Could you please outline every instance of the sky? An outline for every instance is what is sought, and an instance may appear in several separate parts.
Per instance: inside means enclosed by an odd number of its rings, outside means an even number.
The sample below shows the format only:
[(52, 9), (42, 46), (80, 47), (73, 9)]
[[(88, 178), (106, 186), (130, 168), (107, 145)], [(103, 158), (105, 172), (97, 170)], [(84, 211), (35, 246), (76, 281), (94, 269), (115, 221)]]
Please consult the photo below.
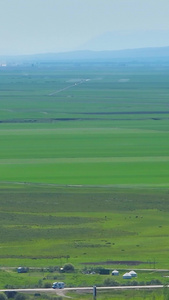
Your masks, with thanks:
[[(90, 42), (99, 37), (110, 32), (133, 31), (157, 31), (155, 30), (169, 31), (169, 0), (0, 0), (0, 55), (33, 54), (51, 52), (62, 52), (83, 49), (83, 46), (88, 44), (90, 48)], [(169, 47), (169, 41), (165, 41), (167, 42)], [(121, 47), (125, 48), (125, 44)]]

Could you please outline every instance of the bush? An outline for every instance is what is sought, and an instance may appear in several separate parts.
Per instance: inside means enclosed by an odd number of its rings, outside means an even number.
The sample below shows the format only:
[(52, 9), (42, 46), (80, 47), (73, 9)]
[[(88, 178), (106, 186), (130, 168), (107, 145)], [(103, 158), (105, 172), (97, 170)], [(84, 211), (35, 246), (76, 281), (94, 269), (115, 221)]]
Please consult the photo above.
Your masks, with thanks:
[(70, 263), (68, 263), (64, 265), (63, 270), (64, 272), (69, 273), (76, 271), (75, 270), (74, 266)]
[(56, 271), (59, 271), (59, 268), (56, 266), (50, 266), (47, 270), (47, 271), (52, 273)]
[[(8, 298), (14, 298), (16, 296), (17, 292), (15, 291), (6, 291), (5, 294), (7, 297)], [(6, 288), (8, 288), (7, 285)]]
[(38, 287), (42, 287), (43, 283), (42, 279), (41, 278), (38, 282)]
[(148, 286), (149, 285), (162, 285), (162, 282), (160, 280), (156, 279), (152, 279), (151, 281), (146, 282)]
[(19, 293), (18, 292), (15, 298), (15, 300), (25, 300), (26, 298), (27, 297), (23, 294)]
[(135, 280), (131, 282), (132, 287), (133, 286), (137, 286), (138, 284), (139, 283)]
[(43, 286), (45, 288), (51, 288), (51, 283), (49, 282), (45, 282)]
[(104, 285), (107, 286), (119, 286), (119, 283), (115, 281), (115, 280), (110, 278), (106, 278), (104, 281)]
[(0, 300), (7, 300), (7, 298), (6, 294), (2, 293), (0, 293)]

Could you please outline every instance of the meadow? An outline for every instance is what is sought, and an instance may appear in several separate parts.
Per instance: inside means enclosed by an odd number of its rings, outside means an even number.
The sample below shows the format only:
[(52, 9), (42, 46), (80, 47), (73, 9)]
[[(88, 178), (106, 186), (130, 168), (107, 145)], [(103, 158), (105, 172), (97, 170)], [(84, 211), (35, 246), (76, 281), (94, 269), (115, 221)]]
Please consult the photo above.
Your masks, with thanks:
[[(81, 274), (82, 270), (100, 267), (112, 269), (119, 267), (122, 271), (132, 269), (169, 269), (168, 251), (169, 247), (168, 235), (169, 227), (168, 221), (169, 213), (169, 126), (168, 91), (169, 73), (168, 66), (155, 64), (131, 64), (122, 65), (114, 62), (109, 64), (61, 63), (46, 66), (42, 64), (30, 66), (26, 65), (0, 68), (0, 227), (0, 266), (6, 268), (0, 276), (7, 279), (1, 281), (1, 288), (6, 285), (10, 277), (13, 286), (19, 286), (18, 276), (23, 276), (20, 285), (39, 285), (44, 273), (16, 275), (15, 268), (20, 265), (37, 268), (56, 266), (61, 267), (66, 263), (72, 263), (80, 274), (66, 275), (67, 285), (104, 284), (105, 277), (98, 275), (94, 277)], [(168, 279), (163, 273), (140, 273), (138, 281), (145, 282), (157, 279), (166, 284)], [(60, 274), (54, 274), (50, 281)]]
[(97, 64), (85, 65), (60, 64), (46, 67), (41, 66), (0, 69), (1, 86), (0, 91), (0, 138), (1, 142), (0, 153), (0, 164), (1, 168), (0, 181), (6, 181), (61, 184), (98, 185), (134, 184), (168, 186), (169, 165), (168, 110), (168, 86), (169, 76), (167, 67), (151, 66), (125, 66)]

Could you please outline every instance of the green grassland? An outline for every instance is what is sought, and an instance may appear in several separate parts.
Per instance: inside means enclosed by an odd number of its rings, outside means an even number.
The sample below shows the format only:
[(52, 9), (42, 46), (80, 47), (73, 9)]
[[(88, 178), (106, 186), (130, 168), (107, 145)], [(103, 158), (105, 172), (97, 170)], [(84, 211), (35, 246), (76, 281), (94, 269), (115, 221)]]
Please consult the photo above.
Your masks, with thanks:
[(163, 268), (168, 269), (169, 262), (168, 255), (169, 244), (168, 237), (168, 232), (169, 228), (168, 221), (169, 214), (168, 189), (161, 188), (161, 190), (152, 188), (144, 189), (117, 188), (67, 187), (59, 187), (44, 185), (20, 185), (13, 187), (4, 183), (1, 187), (0, 198), (1, 206), (0, 219), (1, 227), (0, 238), (1, 242), (0, 253), (0, 262), (1, 266), (15, 267), (22, 265), (30, 267), (61, 266), (68, 262), (72, 263), (79, 269), (103, 266), (111, 269), (116, 268), (130, 269), (135, 268), (139, 269), (144, 268)]
[[(168, 298), (168, 293), (165, 288), (162, 290), (158, 290), (152, 291), (154, 290), (146, 291), (147, 290), (143, 291), (136, 290), (130, 291), (116, 291), (107, 292), (99, 291), (97, 295), (97, 299), (102, 300), (123, 300), (128, 299), (139, 300), (143, 299), (148, 300), (156, 299), (161, 300), (167, 300)], [(71, 293), (70, 296), (76, 299), (85, 300), (85, 299), (90, 300), (94, 299), (92, 293), (88, 293), (87, 295)]]
[[(67, 286), (82, 285), (88, 286), (105, 284), (107, 279), (114, 280), (120, 284), (132, 284), (133, 280), (124, 282), (121, 275), (127, 270), (135, 269), (138, 274), (137, 282), (141, 284), (156, 281), (167, 284), (169, 271), (156, 271), (152, 269), (169, 268), (168, 251), (169, 247), (168, 236), (169, 227), (168, 222), (169, 212), (168, 189), (155, 189), (147, 188), (135, 189), (125, 188), (61, 187), (43, 185), (1, 184), (0, 195), (1, 210), (0, 215), (1, 230), (0, 235), (1, 244), (0, 251), (0, 265), (6, 269), (0, 272), (0, 287), (40, 287), (57, 280), (63, 280)], [(111, 275), (83, 274), (82, 271), (95, 270), (101, 266), (112, 270), (116, 268), (120, 270), (120, 276), (114, 279)], [(61, 274), (56, 271), (48, 272), (45, 268), (61, 267), (68, 262), (75, 264), (76, 272), (71, 274)], [(15, 268), (21, 265), (37, 268), (26, 274), (17, 274)], [(150, 271), (140, 271), (145, 268)], [(14, 266), (14, 270), (9, 269)]]
[(134, 184), (168, 186), (169, 173), (168, 163), (169, 155), (168, 120), (169, 111), (168, 106), (168, 89), (169, 75), (168, 68), (164, 66), (138, 66), (132, 65), (121, 66), (111, 64), (84, 64), (80, 65), (66, 64), (60, 64), (48, 67), (41, 66), (9, 68), (0, 70), (1, 85), (0, 90), (0, 138), (1, 142), (0, 153), (0, 181), (28, 182), (62, 184), (99, 185)]
[(3, 129), (0, 133), (1, 142), (0, 155), (0, 164), (1, 168), (0, 181), (6, 181), (27, 182), (65, 184), (98, 185), (129, 184), (138, 184), (163, 185), (168, 186), (169, 172), (169, 137), (167, 131), (163, 131), (134, 129), (103, 128), (85, 129), (78, 128), (58, 129), (54, 128), (52, 129)]
[[(20, 265), (39, 268), (54, 266), (62, 266), (68, 262), (73, 263), (77, 271), (100, 266), (111, 269), (118, 268), (125, 269), (162, 268), (169, 269), (169, 260), (168, 256), (169, 244), (168, 236), (169, 228), (169, 119), (169, 71), (166, 65), (141, 65), (131, 64), (127, 65), (107, 64), (85, 64), (62, 63), (51, 65), (20, 66), (0, 69), (0, 230), (0, 267), (15, 267)], [(1, 281), (1, 288), (7, 283), (10, 275), (13, 286), (19, 286), (18, 276), (21, 276), (20, 285), (41, 285), (37, 282), (43, 278), (43, 274), (25, 274), (19, 275), (9, 269), (0, 274), (5, 279)], [(103, 284), (105, 279), (96, 273), (94, 277), (79, 273), (65, 275), (68, 285), (80, 284), (84, 285)], [(140, 274), (138, 281), (146, 282), (154, 278), (167, 283), (162, 273)], [(58, 273), (49, 278), (51, 282)]]

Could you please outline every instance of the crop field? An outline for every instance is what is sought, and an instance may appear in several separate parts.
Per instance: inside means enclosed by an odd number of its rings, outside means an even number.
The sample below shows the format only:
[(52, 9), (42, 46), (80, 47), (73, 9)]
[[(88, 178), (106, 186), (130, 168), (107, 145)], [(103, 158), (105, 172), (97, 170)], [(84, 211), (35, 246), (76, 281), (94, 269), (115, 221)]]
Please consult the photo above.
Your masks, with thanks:
[[(0, 68), (0, 229), (0, 267), (16, 267), (20, 265), (39, 268), (54, 266), (62, 266), (66, 263), (72, 263), (78, 269), (97, 267), (130, 269), (161, 268), (169, 269), (169, 260), (168, 256), (169, 244), (168, 236), (169, 228), (168, 220), (169, 215), (169, 66), (154, 64), (131, 64), (122, 65), (115, 63), (106, 64), (72, 63), (50, 64), (36, 64), (32, 66), (25, 65), (12, 67)], [(92, 280), (83, 278), (80, 283), (95, 284)], [(69, 285), (73, 285), (77, 279), (68, 278)], [(30, 284), (35, 280), (30, 275)], [(141, 282), (145, 277), (141, 275)], [(17, 285), (17, 279), (13, 280)]]

